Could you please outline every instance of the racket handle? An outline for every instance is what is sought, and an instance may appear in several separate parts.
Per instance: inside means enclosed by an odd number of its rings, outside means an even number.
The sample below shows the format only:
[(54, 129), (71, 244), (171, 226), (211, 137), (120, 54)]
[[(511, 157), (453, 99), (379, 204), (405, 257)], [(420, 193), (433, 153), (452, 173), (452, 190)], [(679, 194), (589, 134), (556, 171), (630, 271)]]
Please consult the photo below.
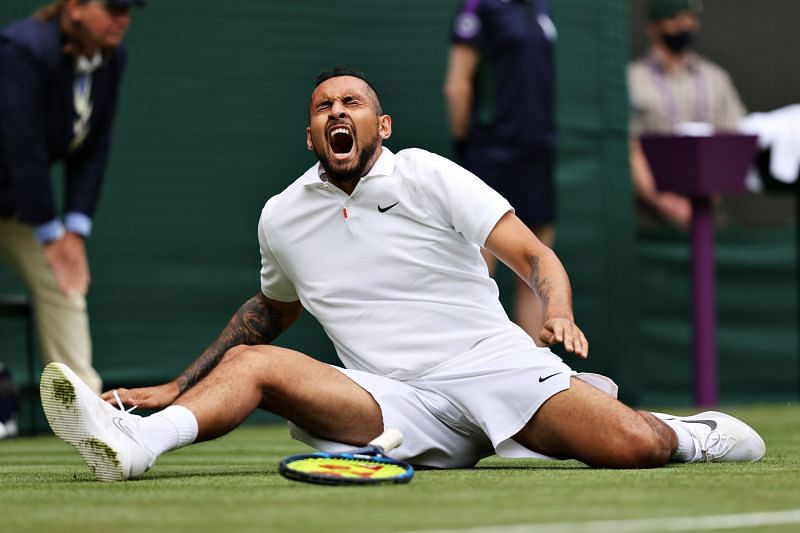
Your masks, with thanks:
[(388, 452), (400, 446), (403, 441), (403, 435), (398, 429), (388, 428), (380, 435), (368, 443), (371, 446), (376, 446), (381, 448), (384, 452)]

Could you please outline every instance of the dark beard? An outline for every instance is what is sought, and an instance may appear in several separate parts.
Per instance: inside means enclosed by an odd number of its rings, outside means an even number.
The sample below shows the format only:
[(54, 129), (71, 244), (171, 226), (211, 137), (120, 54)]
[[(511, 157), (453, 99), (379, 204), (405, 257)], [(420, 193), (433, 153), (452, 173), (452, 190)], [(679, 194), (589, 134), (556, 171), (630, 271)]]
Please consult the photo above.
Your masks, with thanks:
[(314, 150), (329, 180), (337, 181), (342, 183), (356, 181), (366, 174), (368, 170), (367, 166), (371, 161), (379, 146), (377, 137), (373, 142), (366, 146), (360, 155), (355, 166), (351, 168), (343, 170), (335, 170), (331, 168), (328, 161), (320, 151)]

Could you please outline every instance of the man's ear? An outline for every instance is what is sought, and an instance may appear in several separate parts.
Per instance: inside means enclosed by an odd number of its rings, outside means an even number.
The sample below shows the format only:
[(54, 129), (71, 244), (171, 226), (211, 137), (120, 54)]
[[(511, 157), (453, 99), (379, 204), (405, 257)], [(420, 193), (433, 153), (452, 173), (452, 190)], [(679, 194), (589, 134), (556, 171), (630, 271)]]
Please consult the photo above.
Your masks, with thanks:
[(81, 18), (81, 10), (82, 4), (79, 3), (78, 0), (67, 0), (65, 3), (65, 10), (70, 21), (75, 22)]
[(392, 118), (388, 115), (381, 115), (379, 118), (379, 134), (382, 139), (387, 139), (391, 137), (392, 131)]

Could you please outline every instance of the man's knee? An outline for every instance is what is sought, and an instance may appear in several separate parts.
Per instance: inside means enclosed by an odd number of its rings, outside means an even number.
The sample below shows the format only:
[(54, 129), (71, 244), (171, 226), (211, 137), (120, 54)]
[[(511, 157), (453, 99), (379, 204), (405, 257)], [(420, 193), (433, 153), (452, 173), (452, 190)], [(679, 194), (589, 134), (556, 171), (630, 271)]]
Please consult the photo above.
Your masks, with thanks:
[(280, 347), (265, 345), (250, 346), (246, 345), (238, 345), (226, 351), (218, 367), (226, 372), (231, 372), (241, 376), (241, 379), (253, 381), (263, 387), (278, 386), (290, 380), (286, 379), (295, 371), (294, 367), (298, 361), (295, 353)]
[(649, 468), (663, 465), (669, 460), (674, 443), (669, 434), (661, 430), (663, 424), (629, 408), (618, 401), (589, 385), (573, 378), (570, 388), (555, 395), (546, 401), (528, 425), (514, 438), (534, 451), (557, 457), (576, 458), (592, 466), (610, 468)]
[(237, 345), (227, 350), (219, 364), (221, 365), (253, 368), (275, 363), (283, 354), (286, 350), (281, 348), (269, 345), (258, 345), (254, 346), (246, 345)]
[(617, 463), (608, 466), (623, 468), (650, 468), (662, 466), (668, 462), (673, 450), (671, 442), (644, 421), (642, 423), (631, 426), (627, 426), (621, 430), (620, 441), (622, 443), (615, 459)]
[(241, 355), (245, 352), (253, 350), (254, 348), (253, 346), (245, 345), (237, 345), (227, 350), (224, 354), (222, 359), (220, 363), (231, 363), (237, 360), (242, 358)]

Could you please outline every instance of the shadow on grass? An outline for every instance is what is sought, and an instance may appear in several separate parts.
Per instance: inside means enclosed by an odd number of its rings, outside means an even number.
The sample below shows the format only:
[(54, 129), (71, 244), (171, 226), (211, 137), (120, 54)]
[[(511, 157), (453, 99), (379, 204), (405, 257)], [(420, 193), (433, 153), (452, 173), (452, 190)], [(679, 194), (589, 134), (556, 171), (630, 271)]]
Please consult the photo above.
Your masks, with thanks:
[[(140, 478), (125, 480), (123, 484), (138, 484), (155, 481), (176, 480), (194, 478), (247, 478), (260, 477), (277, 479), (281, 477), (277, 471), (251, 469), (253, 470), (239, 470), (235, 469), (223, 470), (219, 469), (201, 470), (186, 470), (160, 469), (156, 472), (149, 473)], [(51, 484), (59, 484), (68, 485), (76, 483), (97, 483), (109, 486), (113, 486), (121, 482), (105, 482), (96, 480), (89, 471), (80, 471), (56, 476), (52, 474), (40, 475), (38, 477), (45, 479)]]

